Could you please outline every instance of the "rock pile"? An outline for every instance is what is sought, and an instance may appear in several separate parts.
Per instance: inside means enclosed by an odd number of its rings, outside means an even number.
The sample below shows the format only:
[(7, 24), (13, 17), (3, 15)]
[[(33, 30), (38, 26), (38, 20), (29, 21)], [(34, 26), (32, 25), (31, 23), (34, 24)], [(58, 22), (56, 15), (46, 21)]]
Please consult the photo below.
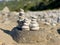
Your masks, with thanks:
[(21, 9), (19, 15), (19, 21), (18, 19), (19, 23), (19, 26), (18, 27), (23, 29), (21, 30), (39, 30), (39, 25), (37, 21), (37, 17), (35, 16), (31, 16), (31, 19), (30, 20), (26, 17), (25, 16), (24, 10)]
[(38, 17), (38, 23), (39, 21), (49, 25), (56, 26), (56, 24), (60, 23), (60, 17), (59, 19), (60, 15), (60, 9), (56, 10), (54, 10), (42, 11), (32, 12), (28, 12), (27, 11), (28, 15), (32, 15), (33, 16), (34, 15)]
[(20, 9), (19, 16), (18, 24), (18, 28), (20, 28), (21, 29), (24, 23), (25, 19), (25, 17), (23, 9)]
[(31, 20), (30, 27), (31, 30), (39, 30), (39, 25), (37, 21), (37, 17), (35, 16), (33, 16)]
[(27, 19), (23, 20), (25, 21), (22, 27), (23, 30), (30, 30), (29, 25), (30, 21)]
[[(48, 10), (48, 11), (36, 11), (36, 12), (33, 12), (32, 11), (30, 12), (29, 10), (26, 14), (23, 9), (20, 9), (20, 12), (15, 12), (14, 14), (13, 12), (10, 12), (9, 8), (8, 7), (6, 7), (0, 12), (0, 16), (2, 20), (0, 20), (0, 22), (3, 22), (6, 21), (6, 20), (9, 21), (9, 20), (14, 22), (14, 20), (16, 20), (15, 22), (18, 20), (18, 13), (19, 13), (20, 16), (19, 16), (20, 20), (24, 20), (24, 18), (29, 18), (31, 20), (31, 17), (30, 16), (37, 16), (38, 17), (37, 19), (38, 19), (38, 23), (39, 21), (42, 22), (48, 25), (56, 26), (56, 24), (60, 23), (60, 9), (57, 10)], [(15, 18), (13, 19), (13, 18)], [(22, 16), (21, 15), (22, 15)], [(21, 17), (20, 17), (21, 16)], [(3, 21), (2, 21), (3, 20)]]
[(23, 21), (25, 18), (25, 13), (23, 9), (20, 9), (19, 16), (19, 21)]

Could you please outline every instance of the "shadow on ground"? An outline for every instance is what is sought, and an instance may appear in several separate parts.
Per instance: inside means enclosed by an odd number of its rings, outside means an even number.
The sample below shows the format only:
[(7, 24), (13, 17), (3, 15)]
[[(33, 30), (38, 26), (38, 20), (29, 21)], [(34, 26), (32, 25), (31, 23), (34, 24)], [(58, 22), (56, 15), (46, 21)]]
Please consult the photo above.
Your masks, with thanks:
[(21, 21), (17, 21), (18, 25), (11, 30), (11, 31), (0, 28), (0, 30), (1, 30), (5, 33), (6, 33), (12, 37), (14, 41), (15, 40), (17, 43), (19, 39), (17, 38), (21, 38), (19, 36), (20, 33), (17, 33), (22, 31), (22, 28), (21, 28), (23, 25), (24, 21), (19, 22)]
[(18, 39), (16, 39), (18, 36), (17, 30), (18, 32), (19, 30), (22, 31), (20, 28), (16, 27), (14, 27), (11, 31), (0, 28), (0, 30), (1, 30), (5, 33), (6, 33), (12, 37), (14, 41), (15, 40), (17, 43), (18, 41)]

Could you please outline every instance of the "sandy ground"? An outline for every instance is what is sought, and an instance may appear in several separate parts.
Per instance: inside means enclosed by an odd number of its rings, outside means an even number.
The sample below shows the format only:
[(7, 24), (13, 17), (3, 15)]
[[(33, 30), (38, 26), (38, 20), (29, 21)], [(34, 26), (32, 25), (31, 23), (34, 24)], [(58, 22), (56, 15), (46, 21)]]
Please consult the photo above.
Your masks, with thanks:
[[(8, 31), (11, 31), (12, 29), (17, 26), (17, 23), (14, 22), (7, 23), (7, 24), (5, 23), (5, 24), (4, 23), (0, 23), (0, 45), (42, 45), (42, 44), (18, 44), (13, 40), (13, 38), (11, 37), (12, 36), (6, 33), (3, 30), (8, 30)], [(52, 31), (52, 33), (55, 33), (53, 30), (57, 30), (58, 28), (60, 28), (60, 25), (58, 23), (57, 26), (53, 27), (54, 26), (44, 25), (43, 23), (40, 23), (40, 27), (41, 29), (51, 30), (50, 32)], [(43, 44), (43, 45), (45, 45)]]

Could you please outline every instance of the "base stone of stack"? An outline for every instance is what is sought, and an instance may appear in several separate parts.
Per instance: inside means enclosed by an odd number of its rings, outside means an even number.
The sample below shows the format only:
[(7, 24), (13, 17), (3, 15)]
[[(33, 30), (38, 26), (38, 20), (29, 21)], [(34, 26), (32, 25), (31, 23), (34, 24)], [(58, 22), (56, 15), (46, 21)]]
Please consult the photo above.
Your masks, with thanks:
[(22, 30), (28, 30), (29, 32), (29, 29), (30, 31), (29, 26), (22, 26)]

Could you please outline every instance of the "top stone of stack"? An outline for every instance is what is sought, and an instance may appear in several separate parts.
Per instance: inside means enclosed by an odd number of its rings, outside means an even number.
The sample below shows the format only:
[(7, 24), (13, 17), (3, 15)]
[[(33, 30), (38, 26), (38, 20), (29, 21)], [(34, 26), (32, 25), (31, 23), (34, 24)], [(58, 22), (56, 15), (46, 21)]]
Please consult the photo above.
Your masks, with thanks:
[(20, 9), (19, 16), (19, 21), (23, 21), (25, 18), (25, 13), (23, 9)]
[(24, 10), (20, 8), (20, 11), (23, 12), (24, 12)]
[(21, 8), (19, 13), (23, 15), (25, 14), (25, 13), (23, 9), (22, 10)]
[(20, 9), (19, 16), (25, 16), (25, 13), (23, 9)]
[(10, 11), (8, 7), (6, 6), (7, 7), (3, 8), (2, 13), (9, 13)]

